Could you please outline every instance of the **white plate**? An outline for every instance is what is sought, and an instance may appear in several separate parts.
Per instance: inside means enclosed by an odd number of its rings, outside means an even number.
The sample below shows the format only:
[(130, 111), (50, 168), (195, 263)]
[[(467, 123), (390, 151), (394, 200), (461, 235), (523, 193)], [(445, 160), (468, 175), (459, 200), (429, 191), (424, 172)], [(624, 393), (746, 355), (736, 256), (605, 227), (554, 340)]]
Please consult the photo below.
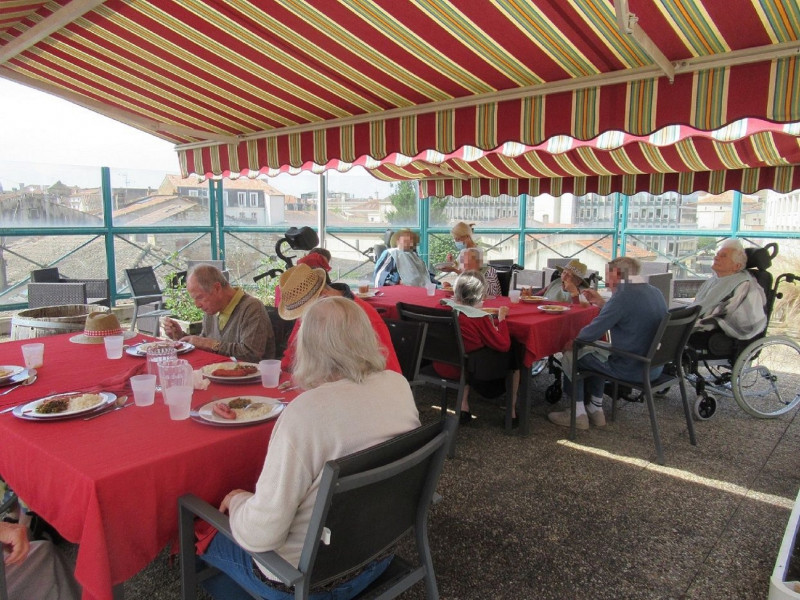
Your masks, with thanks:
[[(283, 402), (278, 399), (260, 396), (254, 396), (245, 395), (231, 397), (213, 401), (206, 404), (196, 411), (192, 411), (191, 416), (197, 421), (206, 424), (221, 426), (241, 426), (255, 424), (276, 418), (282, 411), (285, 406)], [(245, 398), (250, 400), (254, 403), (262, 403), (272, 405), (272, 410), (267, 414), (251, 419), (238, 418), (234, 420), (225, 419), (216, 415), (213, 411), (214, 404), (221, 402), (228, 402), (236, 398)]]
[(132, 356), (145, 357), (147, 353), (147, 348), (158, 345), (164, 345), (171, 343), (176, 347), (177, 354), (183, 354), (195, 349), (194, 345), (187, 342), (178, 341), (178, 342), (150, 342), (135, 344), (126, 348), (126, 353)]
[(541, 305), (536, 308), (542, 311), (550, 313), (556, 313), (554, 314), (565, 312), (570, 310), (570, 307), (566, 306), (558, 305)]
[(543, 296), (520, 296), (520, 301), (525, 303), (529, 303), (536, 304), (547, 300), (547, 298)]
[(360, 298), (363, 299), (374, 297), (377, 295), (377, 290), (371, 290), (365, 293), (359, 292), (355, 292), (355, 295)]
[(109, 392), (96, 392), (102, 399), (96, 404), (89, 407), (57, 413), (43, 414), (39, 414), (35, 412), (36, 408), (45, 401), (58, 396), (81, 393), (79, 392), (65, 392), (38, 399), (17, 407), (12, 412), (16, 417), (24, 419), (41, 421), (52, 420), (66, 419), (103, 409), (114, 402), (116, 399), (116, 395)]
[(0, 365), (0, 372), (7, 372), (0, 377), (0, 382), (3, 382), (21, 373), (25, 368), (21, 366), (11, 365)]
[(260, 372), (257, 370), (254, 374), (235, 377), (215, 376), (210, 373), (220, 368), (233, 368), (237, 365), (248, 366), (253, 366), (258, 369), (258, 365), (253, 363), (244, 362), (240, 361), (237, 363), (230, 361), (228, 362), (216, 363), (204, 366), (201, 369), (205, 377), (214, 382), (221, 383), (240, 383), (260, 380)]

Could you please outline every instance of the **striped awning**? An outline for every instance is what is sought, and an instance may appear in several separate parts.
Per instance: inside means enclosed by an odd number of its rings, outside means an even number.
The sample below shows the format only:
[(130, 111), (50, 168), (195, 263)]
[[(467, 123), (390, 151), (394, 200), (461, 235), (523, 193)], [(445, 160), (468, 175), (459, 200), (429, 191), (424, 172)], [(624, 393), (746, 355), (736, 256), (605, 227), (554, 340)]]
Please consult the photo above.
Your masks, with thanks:
[[(50, 0), (0, 2), (0, 76), (40, 88), (176, 143), (182, 173), (210, 176), (253, 174), (291, 169), (346, 169), (359, 163), (385, 179), (420, 178), (424, 189), (457, 194), (496, 188), (526, 192), (692, 190), (721, 191), (741, 186), (797, 187), (793, 165), (798, 164), (798, 131), (780, 126), (800, 121), (800, 7), (797, 0), (167, 0)], [(728, 128), (745, 130), (732, 138)]]

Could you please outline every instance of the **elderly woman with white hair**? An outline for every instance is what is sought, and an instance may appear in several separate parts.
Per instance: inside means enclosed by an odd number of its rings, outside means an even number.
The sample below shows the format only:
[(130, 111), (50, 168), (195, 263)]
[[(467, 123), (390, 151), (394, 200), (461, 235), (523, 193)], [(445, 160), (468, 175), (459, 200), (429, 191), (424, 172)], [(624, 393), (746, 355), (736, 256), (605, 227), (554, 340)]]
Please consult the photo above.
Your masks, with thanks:
[[(509, 310), (508, 306), (499, 307), (496, 321), (490, 315), (479, 308), (487, 294), (487, 284), (482, 274), (475, 270), (467, 270), (456, 279), (454, 287), (454, 296), (452, 300), (441, 301), (457, 312), (465, 351), (470, 354), (486, 347), (501, 352), (509, 352), (511, 348), (510, 334), (505, 320)], [(512, 409), (512, 423), (515, 427), (517, 423), (516, 410), (516, 401), (519, 383), (520, 372), (513, 363), (513, 357), (509, 354), (509, 369), (513, 370)], [(468, 398), (470, 386), (466, 384), (461, 400), (460, 423), (466, 424), (472, 421)], [(460, 376), (460, 368), (435, 362), (434, 369), (441, 376), (457, 380)], [(501, 372), (498, 379), (505, 378), (505, 372)]]
[[(701, 305), (701, 310), (696, 328), (700, 332), (721, 331), (731, 338), (746, 340), (758, 334), (765, 329), (767, 322), (765, 310), (766, 298), (764, 291), (752, 275), (746, 271), (747, 256), (740, 241), (736, 239), (727, 239), (720, 246), (714, 258), (712, 266), (713, 276), (702, 284), (697, 293), (693, 305)], [(696, 345), (697, 337), (689, 343)]]
[[(326, 462), (370, 447), (418, 427), (420, 422), (409, 384), (401, 374), (385, 370), (385, 357), (379, 350), (377, 338), (364, 311), (352, 301), (341, 297), (327, 297), (314, 302), (304, 313), (298, 336), (294, 381), (306, 391), (289, 403), (275, 423), (262, 471), (253, 492), (237, 489), (230, 492), (221, 503), (220, 510), (229, 513), (232, 531), (238, 545), (221, 536), (215, 536), (201, 558), (224, 572), (203, 583), (213, 596), (220, 599), (249, 598), (230, 579), (261, 597), (271, 600), (293, 597), (272, 574), (255, 565), (241, 547), (254, 551), (275, 551), (293, 565), (297, 566), (318, 490), (321, 473)], [(350, 579), (318, 595), (312, 590), (311, 598), (352, 598), (379, 576), (392, 560), (388, 557), (372, 562)]]

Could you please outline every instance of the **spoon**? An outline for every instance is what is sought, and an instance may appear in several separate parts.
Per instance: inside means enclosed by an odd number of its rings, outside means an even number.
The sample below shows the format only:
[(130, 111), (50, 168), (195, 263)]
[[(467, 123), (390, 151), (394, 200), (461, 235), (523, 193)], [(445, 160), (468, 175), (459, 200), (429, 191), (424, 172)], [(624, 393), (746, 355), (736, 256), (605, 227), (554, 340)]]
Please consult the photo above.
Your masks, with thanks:
[[(18, 387), (30, 385), (36, 381), (37, 377), (36, 371), (32, 369), (29, 372), (28, 378), (21, 382), (0, 393), (0, 396), (2, 396), (18, 388)], [(1, 414), (9, 410), (4, 410), (0, 411), (0, 415)]]
[(134, 403), (126, 404), (128, 397), (127, 395), (122, 395), (124, 396), (117, 397), (114, 402), (114, 407), (108, 410), (104, 410), (98, 413), (89, 416), (84, 418), (84, 420), (90, 420), (108, 413), (116, 411), (131, 405)]

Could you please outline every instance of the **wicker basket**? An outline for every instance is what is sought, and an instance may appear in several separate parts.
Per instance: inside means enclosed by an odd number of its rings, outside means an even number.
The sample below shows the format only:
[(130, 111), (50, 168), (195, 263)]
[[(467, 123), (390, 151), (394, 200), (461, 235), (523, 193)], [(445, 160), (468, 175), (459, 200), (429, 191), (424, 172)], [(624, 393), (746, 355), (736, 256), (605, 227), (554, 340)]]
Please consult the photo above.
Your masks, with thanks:
[(90, 312), (102, 312), (110, 310), (105, 306), (75, 304), (77, 305), (69, 305), (45, 307), (25, 310), (12, 317), (11, 340), (18, 340), (35, 338), (57, 334), (84, 331), (86, 318)]

